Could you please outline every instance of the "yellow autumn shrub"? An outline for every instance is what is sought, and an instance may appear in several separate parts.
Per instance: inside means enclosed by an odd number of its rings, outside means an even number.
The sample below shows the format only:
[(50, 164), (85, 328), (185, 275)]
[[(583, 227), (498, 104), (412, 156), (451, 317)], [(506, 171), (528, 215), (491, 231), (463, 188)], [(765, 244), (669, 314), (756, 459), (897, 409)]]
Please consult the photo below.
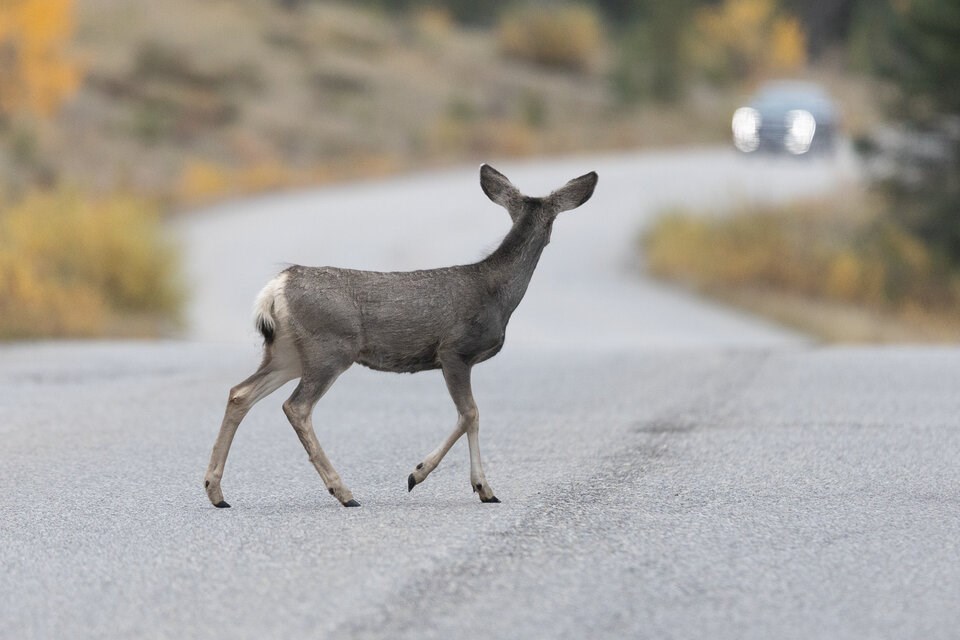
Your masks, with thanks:
[(895, 310), (960, 308), (960, 275), (947, 270), (922, 242), (897, 226), (870, 216), (850, 216), (847, 203), (802, 202), (782, 207), (748, 207), (721, 215), (711, 216), (680, 211), (661, 217), (643, 236), (643, 249), (648, 268), (655, 275), (706, 289), (768, 289), (816, 298)]
[(706, 74), (718, 80), (743, 80), (757, 76), (790, 73), (803, 68), (806, 63), (806, 37), (800, 22), (794, 17), (779, 13), (774, 0), (725, 0), (718, 4), (701, 7), (695, 14), (689, 42), (692, 61)]
[(233, 187), (234, 179), (231, 169), (219, 164), (199, 159), (191, 159), (186, 162), (181, 172), (176, 192), (177, 197), (180, 201), (191, 204), (207, 202), (229, 194)]
[(25, 113), (48, 117), (77, 90), (80, 80), (80, 66), (68, 50), (74, 31), (74, 0), (1, 0), (0, 5), (0, 112), (8, 114)]
[(175, 322), (183, 298), (176, 271), (176, 256), (171, 245), (164, 237), (156, 207), (140, 199), (123, 196), (89, 200), (76, 191), (61, 190), (51, 193), (32, 194), (0, 213), (0, 338), (58, 337), (103, 335), (129, 317), (147, 317), (166, 322)]

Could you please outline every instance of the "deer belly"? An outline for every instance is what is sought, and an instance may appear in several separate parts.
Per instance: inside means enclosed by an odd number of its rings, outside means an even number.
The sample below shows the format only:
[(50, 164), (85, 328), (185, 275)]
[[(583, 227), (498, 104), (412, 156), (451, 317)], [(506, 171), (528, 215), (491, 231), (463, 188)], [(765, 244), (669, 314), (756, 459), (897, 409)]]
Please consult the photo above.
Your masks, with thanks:
[(473, 357), (464, 359), (471, 365), (479, 363), (491, 358), (501, 350), (503, 346), (503, 340), (500, 340), (498, 343), (485, 350), (474, 355)]
[(440, 368), (436, 345), (424, 344), (400, 345), (379, 344), (375, 345), (366, 345), (360, 350), (357, 362), (362, 365), (375, 370), (402, 373), (411, 373)]
[(457, 346), (457, 351), (462, 360), (471, 365), (484, 361), (494, 356), (502, 349), (506, 335), (502, 327), (491, 328), (464, 336)]

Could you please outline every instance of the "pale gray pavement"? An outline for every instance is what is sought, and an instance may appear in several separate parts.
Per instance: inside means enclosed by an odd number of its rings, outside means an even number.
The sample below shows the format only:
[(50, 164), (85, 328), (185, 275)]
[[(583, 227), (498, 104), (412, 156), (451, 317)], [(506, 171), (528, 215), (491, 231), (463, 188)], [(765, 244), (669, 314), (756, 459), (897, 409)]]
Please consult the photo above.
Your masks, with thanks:
[(282, 260), (393, 270), (475, 260), (506, 229), (506, 215), (481, 196), (474, 169), (248, 201), (196, 216), (179, 227), (198, 297), (192, 311), (195, 342), (47, 344), (0, 347), (0, 638), (585, 638), (956, 638), (960, 627), (960, 392), (960, 350), (953, 348), (825, 348), (746, 316), (719, 309), (635, 276), (629, 247), (637, 228), (666, 204), (717, 204), (764, 193), (777, 197), (824, 190), (850, 172), (843, 163), (745, 162), (722, 150), (499, 166), (527, 192), (545, 192), (573, 175), (596, 168), (602, 177), (595, 201), (561, 219), (500, 355), (474, 371), (486, 472), (502, 504), (483, 506), (469, 490), (466, 447), (460, 442), (425, 483), (407, 494), (405, 476), (452, 428), (456, 416), (437, 373), (398, 376), (351, 368), (319, 404), (315, 418), (320, 440), (363, 507), (345, 510), (327, 495), (280, 410), (284, 389), (261, 402), (241, 425), (222, 484), (232, 510), (214, 510), (205, 499), (201, 479), (229, 387), (257, 366), (257, 343), (248, 325), (251, 298)]

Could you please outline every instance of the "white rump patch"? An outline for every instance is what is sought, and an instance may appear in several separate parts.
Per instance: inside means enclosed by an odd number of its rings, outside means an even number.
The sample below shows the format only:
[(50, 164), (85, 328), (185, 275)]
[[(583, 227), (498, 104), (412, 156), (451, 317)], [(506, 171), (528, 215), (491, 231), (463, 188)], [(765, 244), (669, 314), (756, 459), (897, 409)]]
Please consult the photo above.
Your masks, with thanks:
[(285, 317), (287, 309), (284, 293), (284, 288), (288, 277), (288, 273), (282, 273), (269, 282), (259, 293), (254, 304), (254, 326), (258, 328), (262, 326), (274, 333), (277, 333), (278, 321)]

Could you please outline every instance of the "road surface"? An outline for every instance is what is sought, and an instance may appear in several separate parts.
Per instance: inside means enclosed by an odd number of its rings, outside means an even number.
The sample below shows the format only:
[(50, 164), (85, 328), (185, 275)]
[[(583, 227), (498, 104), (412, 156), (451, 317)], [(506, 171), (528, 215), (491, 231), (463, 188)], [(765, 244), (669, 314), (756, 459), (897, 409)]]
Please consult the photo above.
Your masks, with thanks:
[(320, 403), (314, 416), (320, 440), (363, 508), (345, 510), (327, 495), (280, 410), (286, 388), (257, 405), (240, 428), (223, 481), (230, 510), (213, 510), (202, 491), (203, 473), (229, 387), (255, 368), (259, 349), (249, 323), (251, 297), (283, 261), (387, 269), (417, 268), (478, 259), (507, 228), (507, 215), (482, 197), (474, 168), (251, 200), (200, 213), (179, 225), (194, 293), (190, 340), (152, 343), (42, 343), (0, 347), (0, 638), (481, 638), (953, 638), (960, 627), (960, 392), (960, 350), (953, 348), (827, 348), (753, 318), (717, 308), (637, 276), (631, 245), (639, 228), (667, 205), (716, 205), (760, 197), (781, 198), (828, 189), (850, 172), (845, 164), (745, 161), (725, 151), (703, 150), (500, 166), (525, 192), (544, 193), (574, 176), (596, 168), (601, 180), (594, 201), (561, 217), (533, 282), (510, 327), (504, 352), (474, 371), (486, 473), (502, 504), (482, 505), (470, 491), (466, 444), (460, 442), (424, 484), (407, 494), (406, 475), (452, 428), (456, 416), (438, 373), (399, 376), (351, 368)]

